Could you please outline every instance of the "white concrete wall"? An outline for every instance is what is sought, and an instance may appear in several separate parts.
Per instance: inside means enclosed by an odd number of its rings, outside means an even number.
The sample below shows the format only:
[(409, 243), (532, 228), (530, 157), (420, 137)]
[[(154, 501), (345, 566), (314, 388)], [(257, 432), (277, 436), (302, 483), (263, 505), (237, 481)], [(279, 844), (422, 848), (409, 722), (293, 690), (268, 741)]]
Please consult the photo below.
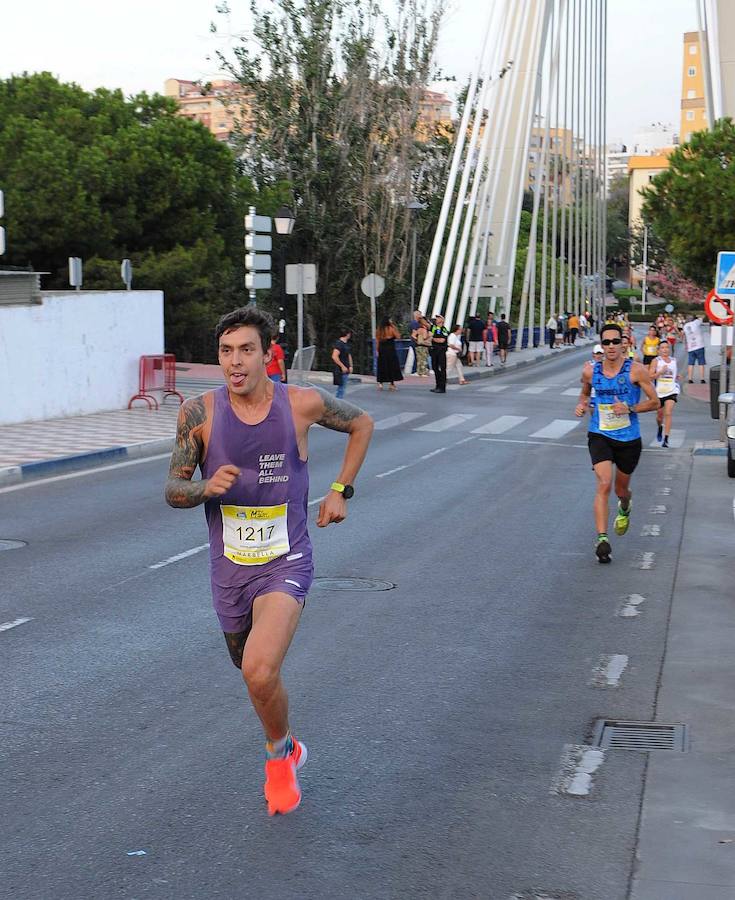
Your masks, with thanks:
[(138, 388), (138, 363), (141, 355), (162, 353), (164, 348), (163, 295), (161, 291), (82, 291), (78, 292), (42, 292), (42, 305), (0, 306), (0, 425), (124, 408)]

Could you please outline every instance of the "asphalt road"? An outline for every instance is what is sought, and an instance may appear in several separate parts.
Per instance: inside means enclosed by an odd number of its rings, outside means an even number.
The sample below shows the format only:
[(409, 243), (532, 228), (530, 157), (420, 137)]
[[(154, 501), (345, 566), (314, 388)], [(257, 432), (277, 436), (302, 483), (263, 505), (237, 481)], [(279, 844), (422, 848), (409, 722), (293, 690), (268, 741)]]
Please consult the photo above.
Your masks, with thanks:
[[(572, 797), (557, 788), (566, 746), (584, 744), (600, 716), (652, 720), (684, 514), (692, 441), (712, 434), (705, 405), (684, 399), (675, 413), (679, 449), (647, 449), (634, 480), (634, 512), (629, 535), (613, 539), (613, 564), (602, 568), (593, 556), (592, 480), (584, 426), (547, 425), (572, 420), (582, 354), (435, 396), (422, 387), (387, 394), (362, 386), (350, 395), (387, 426), (378, 429), (345, 524), (312, 531), (318, 577), (376, 578), (396, 585), (383, 592), (313, 591), (286, 666), (294, 730), (309, 746), (302, 807), (288, 817), (268, 818), (262, 798), (262, 737), (210, 607), (206, 550), (168, 561), (207, 542), (203, 510), (171, 510), (162, 500), (166, 461), (159, 459), (0, 492), (0, 538), (26, 540), (26, 548), (1, 553), (0, 622), (26, 621), (0, 632), (2, 686), (0, 897), (16, 900), (105, 898), (471, 898), (556, 897), (607, 900), (626, 898), (633, 862), (646, 756), (629, 752), (607, 758), (588, 796)], [(343, 436), (314, 428), (310, 447), (312, 498), (324, 494), (339, 467)], [(620, 679), (600, 687), (600, 665), (618, 654), (628, 658)], [(645, 596), (645, 615), (627, 618), (618, 614), (632, 592)], [(460, 416), (448, 430), (422, 430), (449, 416)], [(654, 436), (653, 414), (643, 425), (647, 444)]]

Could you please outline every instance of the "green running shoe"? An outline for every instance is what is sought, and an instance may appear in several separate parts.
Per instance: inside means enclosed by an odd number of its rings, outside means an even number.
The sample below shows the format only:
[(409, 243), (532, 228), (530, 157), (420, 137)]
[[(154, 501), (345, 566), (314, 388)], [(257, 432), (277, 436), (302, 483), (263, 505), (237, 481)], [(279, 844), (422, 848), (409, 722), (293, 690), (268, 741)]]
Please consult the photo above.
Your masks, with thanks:
[(611, 546), (609, 542), (607, 534), (603, 533), (600, 533), (597, 538), (595, 552), (600, 563), (610, 563), (611, 559)]
[(622, 536), (627, 532), (629, 525), (629, 519), (632, 508), (632, 499), (629, 499), (627, 509), (623, 509), (621, 500), (618, 501), (617, 515), (614, 521), (614, 530), (616, 534)]

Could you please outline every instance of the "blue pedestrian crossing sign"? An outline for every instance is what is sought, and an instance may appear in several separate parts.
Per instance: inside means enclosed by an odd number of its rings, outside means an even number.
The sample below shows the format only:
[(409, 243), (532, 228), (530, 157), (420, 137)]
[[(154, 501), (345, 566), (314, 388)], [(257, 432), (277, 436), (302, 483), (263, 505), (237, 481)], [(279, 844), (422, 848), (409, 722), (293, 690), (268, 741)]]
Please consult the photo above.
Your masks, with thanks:
[(715, 282), (715, 291), (717, 295), (724, 297), (731, 296), (735, 296), (735, 251), (731, 252), (722, 251), (718, 253), (716, 277)]

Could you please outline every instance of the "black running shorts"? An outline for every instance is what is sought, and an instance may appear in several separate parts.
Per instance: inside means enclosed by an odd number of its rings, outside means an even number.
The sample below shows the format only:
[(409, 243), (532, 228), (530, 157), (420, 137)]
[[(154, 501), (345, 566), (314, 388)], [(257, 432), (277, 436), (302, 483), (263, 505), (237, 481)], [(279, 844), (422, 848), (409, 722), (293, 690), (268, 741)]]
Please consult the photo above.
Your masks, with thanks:
[(592, 466), (604, 461), (611, 461), (621, 473), (631, 475), (635, 469), (639, 461), (642, 450), (642, 442), (640, 438), (630, 441), (619, 441), (591, 431), (588, 435), (588, 445)]
[(678, 395), (676, 393), (659, 398), (660, 403), (660, 407), (663, 408), (666, 401), (669, 400), (673, 400), (675, 403), (678, 402)]

